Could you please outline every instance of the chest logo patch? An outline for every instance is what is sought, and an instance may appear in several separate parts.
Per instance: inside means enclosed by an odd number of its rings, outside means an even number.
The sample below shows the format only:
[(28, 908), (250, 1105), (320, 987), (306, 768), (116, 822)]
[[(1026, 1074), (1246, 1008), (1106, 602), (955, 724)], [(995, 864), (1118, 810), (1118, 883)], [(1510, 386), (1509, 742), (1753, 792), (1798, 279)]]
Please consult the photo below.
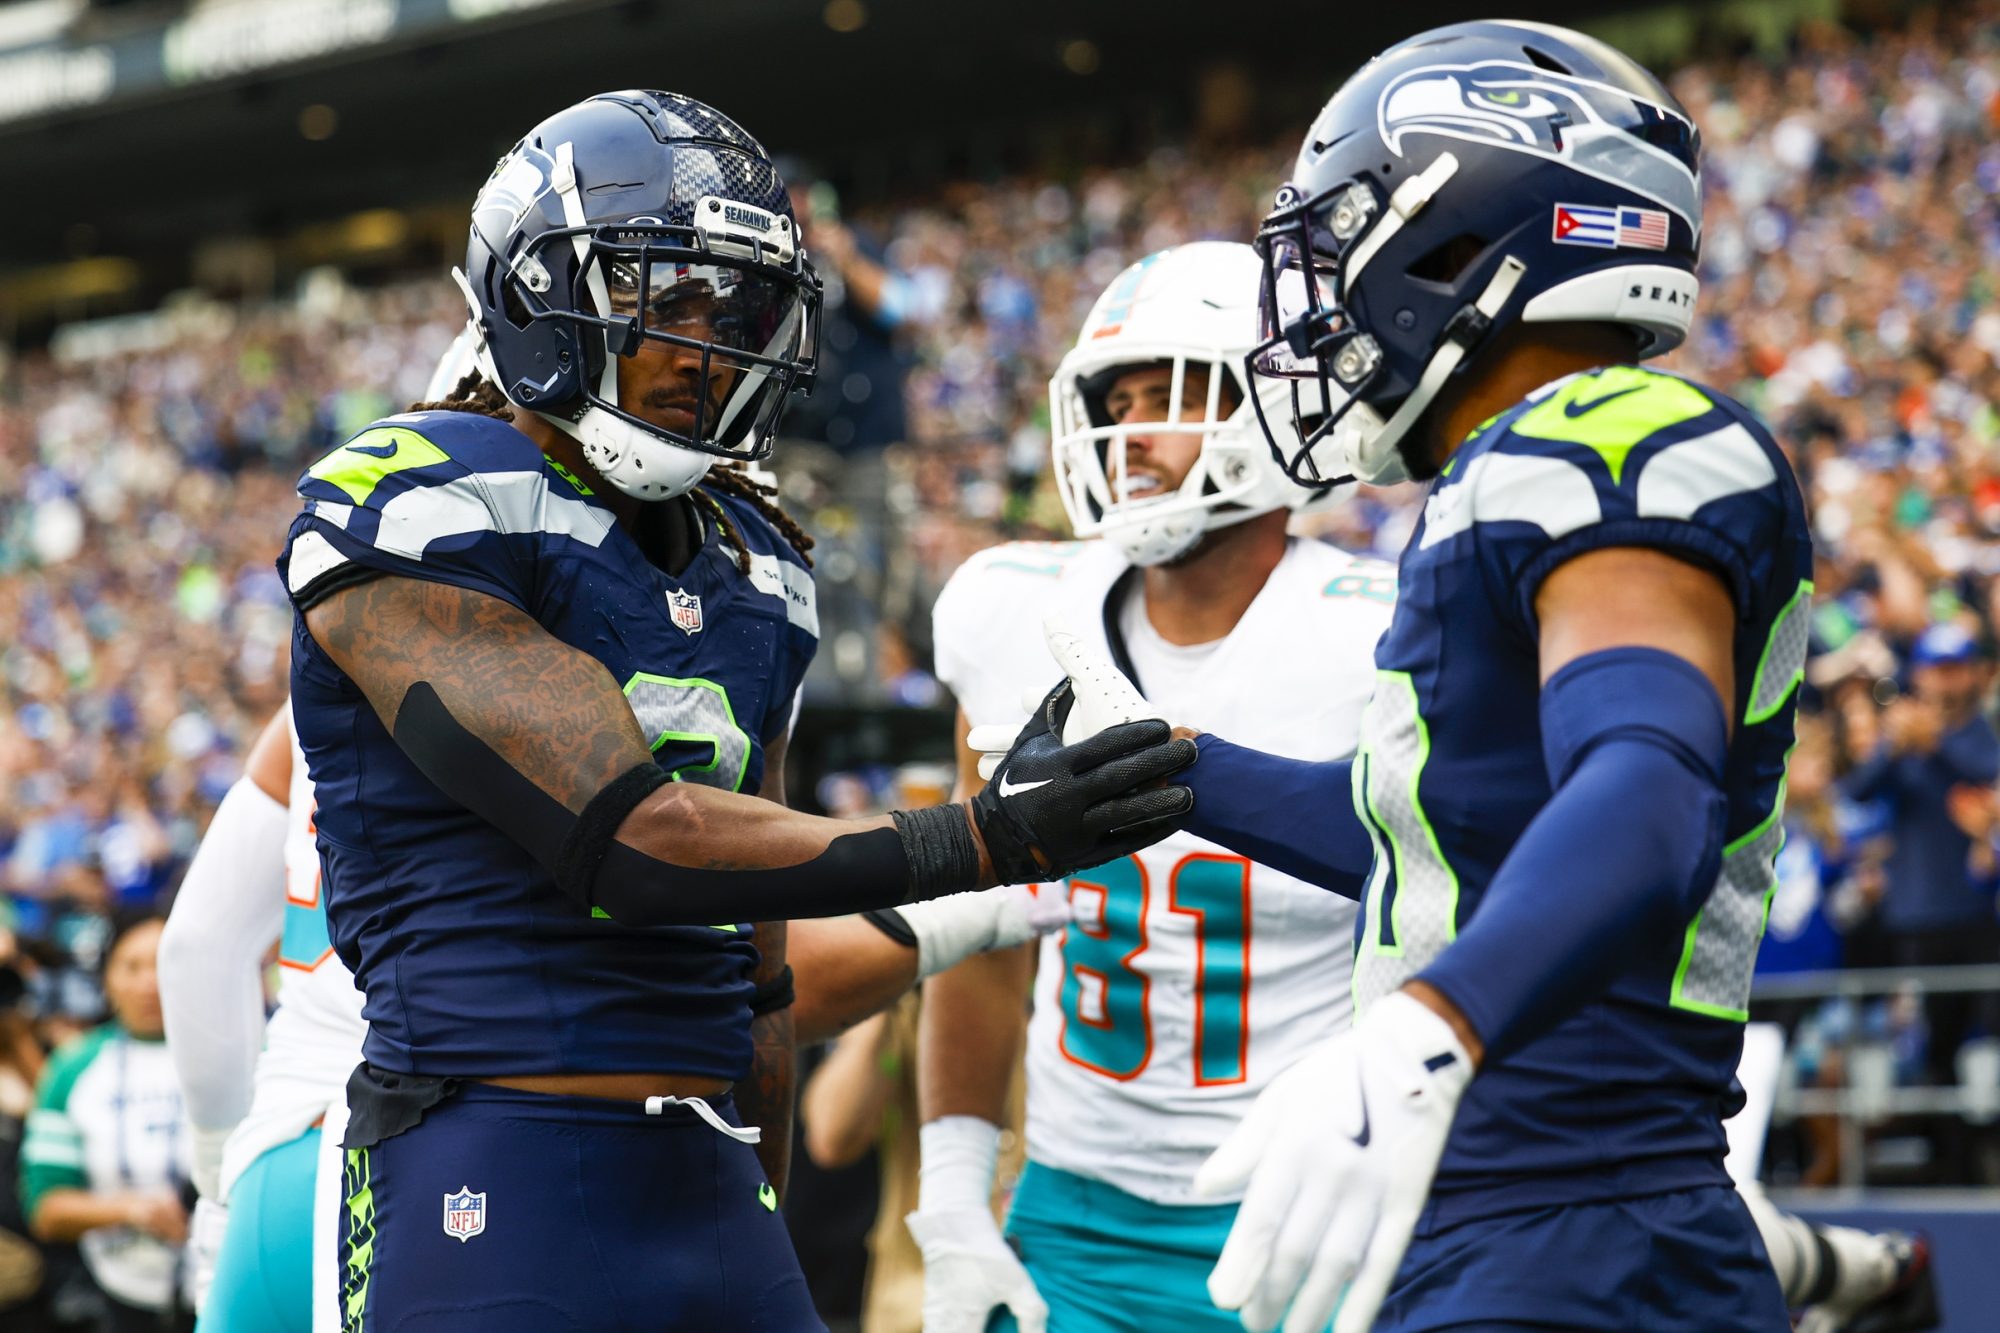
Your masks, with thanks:
[(700, 632), (703, 626), (701, 599), (698, 595), (682, 590), (673, 590), (666, 595), (672, 623), (690, 636)]
[(482, 1233), (486, 1226), (486, 1192), (473, 1192), (463, 1186), (458, 1193), (443, 1195), (443, 1230), (447, 1235), (464, 1242)]

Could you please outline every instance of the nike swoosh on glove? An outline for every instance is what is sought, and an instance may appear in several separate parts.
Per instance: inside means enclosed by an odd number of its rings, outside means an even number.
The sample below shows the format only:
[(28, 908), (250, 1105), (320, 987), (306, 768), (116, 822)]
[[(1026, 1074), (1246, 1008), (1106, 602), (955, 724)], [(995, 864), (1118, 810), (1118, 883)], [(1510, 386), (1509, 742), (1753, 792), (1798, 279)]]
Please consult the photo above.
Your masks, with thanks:
[(1448, 1023), (1417, 1000), (1399, 991), (1376, 1002), (1355, 1027), (1327, 1041), (1275, 1078), (1195, 1177), (1195, 1194), (1215, 1199), (1242, 1192), (1241, 1207), (1207, 1286), (1218, 1308), (1235, 1310), (1250, 1333), (1269, 1333), (1283, 1316), (1283, 1333), (1319, 1333), (1334, 1316), (1334, 1333), (1367, 1333), (1389, 1291), (1425, 1201), (1455, 1113), (1474, 1068)]
[(905, 1221), (922, 1252), (924, 1264), (923, 1333), (984, 1333), (993, 1310), (1002, 1306), (1013, 1313), (1023, 1333), (1045, 1333), (1049, 1311), (1024, 1267), (1004, 1240), (991, 1213), (983, 1209), (965, 1209), (939, 1213), (910, 1212)]
[(1170, 725), (1160, 719), (1124, 723), (1066, 746), (1059, 737), (1074, 700), (1068, 678), (1052, 690), (1018, 735), (991, 782), (970, 801), (973, 815), (1000, 884), (1023, 884), (1052, 879), (1132, 853), (1180, 829), (1193, 807), (1193, 793), (1183, 785), (1156, 785), (1194, 762), (1198, 753), (1192, 740), (1172, 738)]
[[(1065, 674), (1072, 699), (1060, 731), (1064, 744), (1072, 744), (1118, 724), (1163, 716), (1113, 663), (1092, 649), (1076, 635), (1066, 630), (1055, 615), (1044, 621), (1045, 638), (1051, 653)], [(982, 752), (978, 770), (981, 777), (991, 781), (1016, 735), (1012, 729), (987, 725), (973, 728), (966, 739), (969, 747)]]

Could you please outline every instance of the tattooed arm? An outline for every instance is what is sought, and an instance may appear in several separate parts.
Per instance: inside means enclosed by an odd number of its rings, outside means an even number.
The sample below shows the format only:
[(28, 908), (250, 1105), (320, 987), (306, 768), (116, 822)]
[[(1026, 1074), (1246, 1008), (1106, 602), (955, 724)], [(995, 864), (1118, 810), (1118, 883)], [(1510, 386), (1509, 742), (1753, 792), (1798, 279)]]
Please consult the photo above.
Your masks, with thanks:
[(1186, 787), (1161, 783), (1195, 758), (1195, 748), (1157, 720), (1125, 723), (1064, 746), (1052, 725), (1029, 729), (1015, 747), (1005, 780), (965, 804), (904, 811), (865, 821), (811, 817), (750, 796), (691, 783), (664, 782), (622, 691), (599, 661), (560, 642), (511, 603), (462, 587), (389, 575), (332, 590), (304, 612), (311, 638), (364, 695), (407, 757), (446, 795), (502, 830), (551, 871), (565, 896), (628, 924), (698, 924), (715, 920), (790, 920), (883, 908), (1002, 883), (1031, 883), (1130, 853), (1184, 823), (1192, 799)]
[[(739, 1117), (764, 1131), (756, 1150), (768, 1181), (782, 1200), (787, 1188), (795, 1109), (795, 1051), (793, 1007), (788, 1006), (752, 1017), (753, 1061), (751, 1076), (736, 1087), (734, 1094)], [(788, 927), (783, 921), (756, 924), (754, 939), (760, 957), (754, 980), (760, 987), (778, 980), (787, 963)], [(781, 807), (785, 804), (784, 764), (790, 735), (784, 734), (766, 746), (766, 772), (760, 795)]]
[[(361, 691), (398, 743), (441, 790), (504, 830), (553, 871), (576, 815), (612, 781), (652, 760), (626, 697), (600, 662), (554, 638), (526, 613), (499, 599), (456, 586), (385, 575), (332, 593), (305, 612), (312, 638)], [(647, 795), (619, 824), (611, 855), (636, 852), (659, 885), (649, 896), (646, 920), (698, 923), (719, 918), (777, 920), (894, 905), (912, 894), (912, 873), (889, 817), (842, 821), (811, 816), (756, 797), (690, 783), (670, 783)], [(451, 732), (445, 747), (418, 745), (413, 719), (440, 719)], [(994, 882), (975, 828), (983, 884)], [(790, 874), (707, 874), (714, 872), (796, 871)]]

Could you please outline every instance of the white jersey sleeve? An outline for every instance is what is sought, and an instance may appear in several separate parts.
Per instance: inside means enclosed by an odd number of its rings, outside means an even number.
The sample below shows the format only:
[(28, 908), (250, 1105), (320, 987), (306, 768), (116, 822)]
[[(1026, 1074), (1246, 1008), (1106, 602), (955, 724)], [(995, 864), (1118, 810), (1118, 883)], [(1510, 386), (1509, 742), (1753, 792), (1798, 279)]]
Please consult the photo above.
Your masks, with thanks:
[(1042, 618), (1080, 584), (1095, 585), (1125, 568), (1122, 558), (1101, 542), (1025, 543), (1004, 544), (976, 554), (954, 573), (933, 607), (934, 652), (938, 679), (951, 691), (971, 725), (1021, 725), (1029, 714), (1023, 697), (1044, 694), (1062, 675), (1046, 646)]
[(216, 811), (183, 880), (161, 940), (158, 969), (166, 1036), (190, 1122), (199, 1129), (220, 1131), (233, 1127), (251, 1107), (253, 1074), (265, 1033), (261, 962), (281, 926), (286, 810), (246, 776), (233, 785)]
[(266, 1028), (263, 1053), (258, 1059), (250, 1108), (225, 1146), (221, 1171), (224, 1196), (242, 1171), (266, 1150), (291, 1141), (344, 1100), (345, 1081), (359, 1061), (366, 1030), (361, 997), (352, 976), (333, 951), (327, 926), (316, 837), (314, 791), (294, 730), (292, 776), (283, 859), (278, 1005)]

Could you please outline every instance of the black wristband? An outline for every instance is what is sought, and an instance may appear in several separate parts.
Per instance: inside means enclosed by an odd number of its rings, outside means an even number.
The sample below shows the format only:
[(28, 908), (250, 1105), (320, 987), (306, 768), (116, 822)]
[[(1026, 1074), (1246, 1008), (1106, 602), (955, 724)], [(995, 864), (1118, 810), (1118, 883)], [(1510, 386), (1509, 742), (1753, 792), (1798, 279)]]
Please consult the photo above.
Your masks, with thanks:
[(882, 932), (886, 936), (899, 945), (914, 948), (918, 943), (916, 935), (900, 912), (893, 908), (871, 910), (861, 913), (862, 918)]
[(979, 855), (964, 808), (954, 804), (914, 810), (898, 810), (890, 813), (908, 863), (910, 891), (904, 901), (913, 902), (979, 888)]
[(785, 965), (777, 976), (757, 986), (750, 997), (749, 1007), (753, 1016), (759, 1016), (790, 1007), (795, 1001), (794, 975), (791, 966)]
[(599, 790), (589, 801), (562, 842), (554, 869), (557, 887), (586, 911), (594, 906), (595, 879), (619, 827), (639, 802), (672, 779), (658, 764), (650, 761), (634, 766)]

